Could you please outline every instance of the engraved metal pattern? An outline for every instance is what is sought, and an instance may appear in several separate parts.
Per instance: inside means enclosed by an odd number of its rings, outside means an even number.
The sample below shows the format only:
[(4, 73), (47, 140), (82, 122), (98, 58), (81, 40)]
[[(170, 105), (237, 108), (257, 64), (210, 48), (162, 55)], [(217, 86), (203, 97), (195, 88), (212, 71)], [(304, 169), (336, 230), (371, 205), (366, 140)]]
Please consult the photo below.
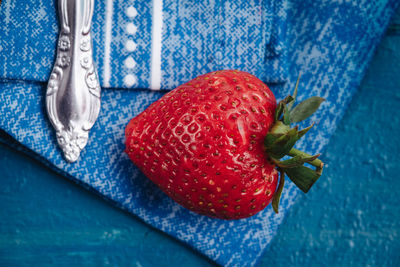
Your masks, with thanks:
[(46, 96), (46, 105), (48, 116), (52, 124), (56, 131), (57, 141), (64, 153), (65, 158), (69, 162), (75, 162), (79, 157), (81, 150), (86, 146), (88, 139), (88, 134), (97, 119), (100, 109), (100, 86), (96, 69), (93, 63), (92, 52), (92, 39), (90, 31), (94, 5), (94, 0), (59, 0), (58, 4), (60, 24), (60, 32), (57, 49), (57, 55), (56, 62), (49, 79)]

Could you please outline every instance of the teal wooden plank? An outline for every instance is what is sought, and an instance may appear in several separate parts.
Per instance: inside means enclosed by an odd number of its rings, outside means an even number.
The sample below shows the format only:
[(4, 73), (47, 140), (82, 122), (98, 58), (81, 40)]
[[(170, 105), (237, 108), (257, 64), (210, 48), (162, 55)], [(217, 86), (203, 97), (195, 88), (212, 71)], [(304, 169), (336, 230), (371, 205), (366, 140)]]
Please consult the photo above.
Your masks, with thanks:
[(61, 266), (174, 266), (178, 264), (184, 266), (209, 266), (213, 264), (204, 257), (161, 232), (150, 227), (133, 216), (116, 208), (98, 196), (84, 189), (45, 167), (41, 163), (0, 144), (0, 266), (16, 265), (31, 266), (56, 265)]

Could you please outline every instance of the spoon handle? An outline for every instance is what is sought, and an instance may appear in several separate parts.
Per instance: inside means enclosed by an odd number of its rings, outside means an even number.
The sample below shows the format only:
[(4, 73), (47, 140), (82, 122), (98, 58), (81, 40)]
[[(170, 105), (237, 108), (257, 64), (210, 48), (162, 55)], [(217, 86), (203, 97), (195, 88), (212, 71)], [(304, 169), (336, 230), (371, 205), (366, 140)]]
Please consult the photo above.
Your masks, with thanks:
[(97, 119), (100, 109), (100, 92), (101, 90), (96, 69), (93, 62), (92, 47), (91, 25), (94, 6), (94, 0), (58, 0), (60, 31), (58, 42), (56, 61), (49, 79), (46, 95), (46, 106), (49, 119), (56, 131), (57, 142), (63, 151), (65, 158), (68, 162), (75, 162), (79, 157), (81, 151), (86, 145), (88, 141), (88, 134)]

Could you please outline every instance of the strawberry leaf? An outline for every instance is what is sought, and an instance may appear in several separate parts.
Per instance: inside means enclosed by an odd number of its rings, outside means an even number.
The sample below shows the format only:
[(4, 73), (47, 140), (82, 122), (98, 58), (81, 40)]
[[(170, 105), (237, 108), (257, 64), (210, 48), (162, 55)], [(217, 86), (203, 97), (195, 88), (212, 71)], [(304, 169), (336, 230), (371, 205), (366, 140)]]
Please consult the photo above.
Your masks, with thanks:
[(299, 140), (297, 127), (294, 127), (287, 132), (283, 134), (279, 134), (280, 136), (272, 134), (268, 134), (264, 141), (265, 149), (269, 156), (275, 158), (275, 159), (279, 159), (288, 154), (290, 150), (291, 150), (298, 139)]
[(303, 136), (313, 127), (315, 123), (312, 123), (310, 126), (303, 129), (298, 132), (299, 138), (299, 139)]
[(275, 112), (275, 121), (278, 121), (282, 114), (284, 108), (284, 104), (281, 102), (279, 102)]
[(326, 99), (319, 97), (314, 96), (305, 100), (300, 103), (295, 107), (290, 112), (291, 123), (299, 122), (304, 120), (309, 117), (318, 109), (320, 105)]
[(284, 177), (285, 175), (283, 171), (281, 169), (280, 172), (280, 178), (278, 187), (273, 197), (272, 202), (272, 206), (275, 213), (279, 213), (279, 206), (282, 190), (283, 192), (283, 189), (285, 181)]
[(290, 125), (290, 113), (288, 108), (287, 105), (284, 105), (283, 116), (283, 123), (286, 125)]
[(321, 174), (305, 166), (297, 166), (299, 167), (291, 168), (285, 168), (283, 169), (284, 171), (296, 186), (301, 189), (304, 193), (307, 193), (314, 183), (317, 181)]
[(320, 155), (321, 154), (316, 154), (318, 155), (310, 156), (298, 155), (294, 157), (287, 160), (282, 161), (278, 161), (274, 159), (273, 160), (275, 164), (279, 167), (284, 168), (292, 168), (300, 166), (306, 163), (311, 162), (318, 158)]
[(293, 102), (294, 100), (294, 98), (293, 97), (289, 95), (279, 102), (275, 112), (275, 119), (277, 122), (280, 118), (287, 104)]
[(282, 134), (272, 133), (268, 133), (265, 138), (264, 141), (264, 145), (266, 149), (267, 150), (271, 148), (274, 144), (278, 138), (279, 138), (284, 135)]
[(296, 100), (298, 91), (299, 82), (300, 80), (301, 74), (299, 74), (295, 87), (293, 94), (293, 101), (290, 103), (288, 103), (288, 109), (291, 110), (293, 105)]

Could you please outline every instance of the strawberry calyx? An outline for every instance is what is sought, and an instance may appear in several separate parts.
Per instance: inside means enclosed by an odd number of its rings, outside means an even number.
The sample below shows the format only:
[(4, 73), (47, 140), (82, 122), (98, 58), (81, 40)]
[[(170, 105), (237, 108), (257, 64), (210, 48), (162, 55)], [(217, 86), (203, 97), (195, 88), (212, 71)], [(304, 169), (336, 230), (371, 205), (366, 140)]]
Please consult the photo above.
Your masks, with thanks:
[[(314, 125), (314, 123), (300, 131), (298, 126), (291, 127), (291, 123), (296, 123), (304, 120), (311, 116), (325, 99), (316, 96), (308, 98), (297, 105), (293, 107), (297, 93), (299, 81), (298, 79), (296, 85), (293, 96), (289, 95), (278, 103), (275, 115), (275, 123), (264, 139), (264, 149), (270, 160), (276, 167), (280, 174), (279, 184), (272, 201), (272, 206), (275, 212), (278, 213), (278, 208), (282, 191), (284, 186), (285, 178), (285, 174), (289, 177), (292, 182), (301, 190), (306, 194), (312, 186), (322, 174), (324, 163), (318, 158), (321, 154), (311, 155), (294, 148), (295, 143), (309, 131)], [(304, 165), (305, 164), (312, 165), (314, 169)]]

